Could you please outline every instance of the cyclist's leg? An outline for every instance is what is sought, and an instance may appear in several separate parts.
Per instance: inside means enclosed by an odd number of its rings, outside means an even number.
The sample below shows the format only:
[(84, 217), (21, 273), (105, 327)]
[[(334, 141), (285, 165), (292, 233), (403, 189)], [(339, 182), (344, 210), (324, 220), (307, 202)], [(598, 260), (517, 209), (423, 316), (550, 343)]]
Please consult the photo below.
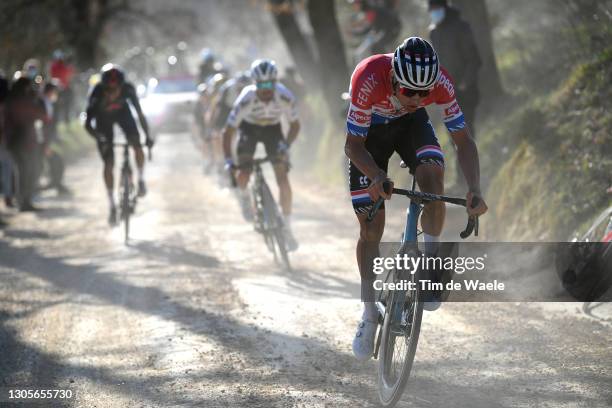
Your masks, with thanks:
[(108, 192), (111, 199), (112, 195), (114, 183), (113, 173), (114, 163), (114, 159), (113, 138), (114, 140), (113, 121), (111, 118), (103, 118), (101, 117), (96, 119), (96, 130), (100, 135), (104, 137), (104, 144), (99, 139), (97, 145), (100, 156), (104, 164), (103, 178)]
[[(385, 219), (384, 202), (375, 219), (369, 223), (365, 221), (368, 213), (374, 204), (370, 198), (367, 191), (370, 181), (353, 163), (349, 161), (349, 179), (351, 196), (353, 207), (360, 225), (360, 233), (357, 245), (357, 260), (362, 280), (362, 299), (370, 299), (371, 282), (373, 278), (372, 270), (372, 259), (378, 255), (378, 246), (384, 231)], [(365, 144), (366, 149), (372, 156), (379, 168), (387, 172), (389, 159), (393, 153), (394, 147), (391, 128), (395, 125), (374, 125), (370, 127)]]
[[(367, 191), (370, 181), (353, 163), (349, 161), (349, 177), (352, 202), (360, 227), (360, 232), (356, 250), (357, 261), (361, 277), (361, 296), (364, 308), (352, 345), (354, 355), (361, 360), (368, 360), (373, 354), (376, 329), (378, 325), (378, 312), (375, 305), (373, 286), (374, 276), (372, 268), (374, 259), (379, 256), (379, 244), (384, 231), (385, 217), (384, 206), (378, 213), (374, 220), (370, 223), (366, 222), (367, 214), (374, 204), (370, 198)], [(365, 146), (379, 167), (386, 172), (388, 165), (388, 161), (393, 152), (393, 141), (389, 137), (389, 125), (375, 125), (370, 128)]]
[[(424, 192), (436, 194), (444, 194), (444, 156), (426, 111), (422, 108), (410, 116), (406, 129), (410, 137), (398, 137), (397, 150), (401, 157), (409, 166), (410, 170), (415, 176), (420, 189)], [(442, 231), (445, 215), (445, 204), (438, 201), (426, 204), (420, 221), (427, 240), (431, 237), (439, 237)]]
[(113, 226), (116, 222), (116, 206), (114, 194), (114, 177), (113, 173), (114, 167), (114, 159), (113, 138), (114, 134), (113, 129), (113, 120), (110, 118), (96, 118), (96, 129), (104, 138), (106, 142), (103, 143), (98, 140), (97, 147), (104, 164), (103, 176), (106, 187), (110, 210), (109, 223)]
[(136, 123), (130, 111), (127, 110), (122, 112), (118, 122), (126, 137), (126, 140), (134, 150), (134, 154), (138, 175), (138, 196), (143, 198), (146, 194), (146, 187), (144, 175), (144, 164), (145, 166), (144, 154), (140, 140), (140, 137)]
[(239, 169), (237, 177), (237, 183), (240, 190), (245, 190), (249, 181), (252, 171), (252, 167), (251, 163), (255, 152), (258, 141), (257, 133), (254, 125), (243, 122), (239, 128), (239, 136), (237, 146), (237, 156)]
[(118, 123), (125, 135), (127, 141), (133, 149), (137, 168), (139, 173), (139, 179), (144, 181), (144, 153), (140, 139), (140, 135), (135, 121), (130, 111), (126, 109), (119, 118)]
[(276, 158), (280, 161), (274, 164), (274, 168), (275, 176), (279, 190), (280, 204), (283, 214), (287, 220), (292, 211), (292, 191), (288, 175), (289, 171), (289, 157), (285, 154), (279, 154), (278, 150), (279, 144), (284, 138), (280, 124), (273, 126), (268, 126), (266, 129), (266, 134), (262, 137), (268, 157)]
[[(407, 128), (410, 133), (410, 138), (398, 138), (398, 152), (404, 161), (408, 164), (411, 171), (415, 176), (420, 189), (424, 192), (436, 194), (443, 194), (444, 188), (444, 157), (432, 126), (424, 109), (420, 109), (410, 116)], [(421, 219), (421, 223), (425, 244), (424, 253), (430, 257), (438, 256), (439, 246), (439, 237), (441, 233), (445, 216), (445, 206), (443, 202), (436, 201), (425, 205)], [(426, 301), (424, 305), (425, 310), (435, 311), (440, 305), (441, 292), (426, 291), (424, 295)], [(428, 273), (427, 278), (439, 283), (445, 271), (434, 268), (422, 271)]]

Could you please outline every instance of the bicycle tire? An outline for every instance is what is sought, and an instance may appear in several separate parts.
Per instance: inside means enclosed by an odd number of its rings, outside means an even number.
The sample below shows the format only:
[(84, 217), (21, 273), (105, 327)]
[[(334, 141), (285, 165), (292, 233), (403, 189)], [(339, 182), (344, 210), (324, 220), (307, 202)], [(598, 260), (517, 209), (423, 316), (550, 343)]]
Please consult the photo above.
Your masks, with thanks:
[(254, 220), (255, 230), (262, 234), (265, 243), (269, 251), (276, 257), (274, 242), (268, 223), (269, 216), (266, 212), (265, 204), (261, 187), (261, 184), (258, 184), (253, 187), (252, 195), (255, 208)]
[(274, 254), (276, 262), (280, 264), (289, 270), (291, 269), (287, 248), (284, 235), (283, 225), (283, 221), (273, 196), (267, 183), (263, 182), (261, 186), (262, 201), (264, 213), (264, 218), (268, 224), (264, 229), (270, 233), (270, 237), (272, 241), (272, 246), (276, 248), (272, 251)]
[[(418, 344), (423, 310), (423, 304), (420, 298), (418, 284), (415, 290), (410, 292), (397, 291), (391, 292), (391, 302), (387, 302), (387, 306), (381, 329), (381, 338), (378, 373), (378, 392), (381, 405), (385, 407), (392, 407), (396, 405), (403, 393), (411, 372)], [(394, 311), (396, 307), (402, 307), (402, 314), (406, 313), (406, 296), (410, 293), (410, 299), (407, 309), (411, 309), (410, 316), (410, 332), (395, 336), (392, 332), (397, 322)], [(395, 376), (393, 383), (389, 384), (396, 342), (397, 338), (407, 343), (403, 355), (404, 359), (399, 370), (399, 375)], [(414, 282), (416, 273), (410, 277)]]
[(129, 175), (122, 171), (122, 184), (123, 188), (122, 197), (122, 209), (121, 209), (124, 219), (124, 243), (127, 244), (129, 240), (130, 216), (131, 211), (130, 204), (130, 186)]
[(282, 228), (275, 228), (274, 234), (280, 255), (281, 260), (283, 265), (287, 270), (287, 271), (291, 271), (291, 266), (284, 235)]

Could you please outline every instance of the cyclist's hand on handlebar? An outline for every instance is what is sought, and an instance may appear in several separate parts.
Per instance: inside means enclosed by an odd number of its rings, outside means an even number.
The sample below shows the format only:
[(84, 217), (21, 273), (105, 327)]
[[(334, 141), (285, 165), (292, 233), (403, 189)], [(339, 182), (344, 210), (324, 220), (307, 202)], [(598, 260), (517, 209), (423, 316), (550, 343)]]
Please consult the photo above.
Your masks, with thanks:
[(233, 159), (229, 158), (228, 157), (225, 161), (224, 169), (228, 172), (230, 172), (236, 169)]
[(279, 140), (277, 147), (277, 151), (279, 155), (288, 155), (290, 147), (286, 141), (285, 140), (281, 140), (280, 142)]
[(109, 144), (108, 143), (109, 141), (105, 135), (101, 133), (96, 132), (95, 134), (95, 138), (97, 142), (103, 145)]
[[(467, 211), (470, 216), (479, 216), (484, 214), (487, 212), (488, 208), (485, 201), (481, 195), (470, 192), (468, 192), (466, 197), (467, 205)], [(472, 204), (474, 197), (478, 198), (476, 207), (472, 208)]]
[[(386, 173), (381, 170), (380, 174), (373, 180), (367, 190), (370, 197), (372, 201), (376, 202), (381, 197), (387, 200), (391, 198), (393, 187), (393, 182), (387, 177)], [(385, 192), (385, 188), (384, 184), (386, 184), (387, 189)]]
[(148, 134), (146, 134), (145, 144), (149, 149), (153, 147), (154, 145), (154, 141), (152, 137)]

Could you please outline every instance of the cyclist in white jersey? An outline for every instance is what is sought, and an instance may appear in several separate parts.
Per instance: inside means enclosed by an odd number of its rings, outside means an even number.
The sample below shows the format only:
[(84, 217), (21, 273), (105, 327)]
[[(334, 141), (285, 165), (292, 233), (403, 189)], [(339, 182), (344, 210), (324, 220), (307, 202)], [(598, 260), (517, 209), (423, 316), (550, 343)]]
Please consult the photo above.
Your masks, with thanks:
[[(286, 87), (277, 81), (278, 70), (273, 60), (255, 60), (251, 66), (251, 74), (254, 84), (245, 87), (237, 98), (229, 115), (223, 134), (223, 147), (227, 169), (235, 168), (231, 152), (232, 139), (238, 129), (239, 137), (237, 148), (238, 167), (237, 182), (242, 197), (241, 201), (244, 217), (249, 218), (251, 214), (246, 189), (252, 170), (250, 164), (259, 141), (264, 144), (267, 156), (274, 159), (274, 170), (280, 193), (280, 204), (283, 214), (289, 251), (297, 249), (297, 243), (291, 231), (292, 192), (288, 176), (289, 166), (289, 149), (299, 133), (300, 125), (295, 97)], [(283, 116), (289, 121), (289, 129), (286, 137), (282, 134), (281, 121)]]

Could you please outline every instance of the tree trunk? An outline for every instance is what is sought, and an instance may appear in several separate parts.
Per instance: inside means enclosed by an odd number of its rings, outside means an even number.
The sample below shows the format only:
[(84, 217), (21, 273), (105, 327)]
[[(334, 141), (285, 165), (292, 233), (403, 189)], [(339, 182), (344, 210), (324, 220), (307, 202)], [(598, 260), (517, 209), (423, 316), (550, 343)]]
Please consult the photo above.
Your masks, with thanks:
[(296, 66), (296, 69), (302, 77), (306, 83), (318, 83), (318, 74), (316, 66), (317, 64), (316, 59), (299, 27), (293, 11), (293, 6), (291, 1), (279, 0), (269, 0), (271, 11), (279, 31), (284, 40)]
[(490, 22), (485, 0), (453, 0), (452, 4), (458, 8), (468, 23), (471, 25), (483, 63), (480, 73), (480, 78), (479, 82), (481, 93), (485, 99), (494, 98), (500, 96), (503, 92), (503, 90), (497, 66), (493, 46)]
[(349, 76), (350, 74), (344, 51), (344, 46), (336, 17), (335, 2), (327, 0), (308, 0), (308, 11), (309, 19), (314, 31), (314, 37), (317, 47), (319, 55), (319, 71), (326, 100), (332, 112), (338, 111), (343, 105), (341, 98), (341, 94), (348, 89)]

